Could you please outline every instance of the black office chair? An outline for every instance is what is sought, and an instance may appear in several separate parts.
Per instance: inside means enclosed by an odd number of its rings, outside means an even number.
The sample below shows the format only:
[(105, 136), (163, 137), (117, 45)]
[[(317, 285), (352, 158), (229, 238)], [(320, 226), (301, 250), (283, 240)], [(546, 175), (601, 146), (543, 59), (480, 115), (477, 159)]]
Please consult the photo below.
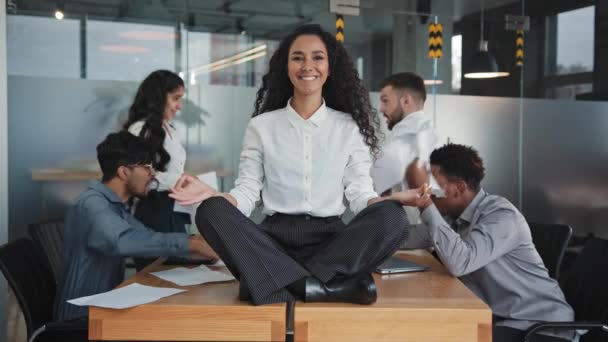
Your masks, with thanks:
[(56, 283), (59, 281), (62, 263), (63, 243), (64, 245), (63, 234), (63, 228), (64, 224), (62, 219), (61, 219), (29, 224), (28, 229), (29, 233), (33, 240), (39, 247), (48, 260)]
[(32, 342), (53, 341), (87, 341), (88, 333), (86, 320), (67, 322), (52, 322), (53, 310), (53, 304), (56, 292), (56, 284), (48, 263), (33, 241), (23, 238), (0, 246), (0, 269), (13, 291), (25, 318), (28, 340)]
[(581, 342), (592, 342), (608, 341), (608, 290), (608, 244), (608, 240), (592, 238), (585, 245), (580, 255), (576, 260), (564, 284), (564, 292), (567, 302), (573, 307), (575, 314), (575, 322), (564, 322), (558, 323), (550, 322), (537, 324), (528, 329), (525, 341), (529, 340), (532, 335), (546, 328), (551, 328), (571, 330), (578, 329), (589, 329), (589, 332), (581, 337)]
[(555, 224), (551, 224), (529, 223), (532, 238), (537, 250), (549, 272), (549, 276), (555, 279), (559, 278), (559, 272), (564, 253), (572, 234), (572, 229), (569, 225)]

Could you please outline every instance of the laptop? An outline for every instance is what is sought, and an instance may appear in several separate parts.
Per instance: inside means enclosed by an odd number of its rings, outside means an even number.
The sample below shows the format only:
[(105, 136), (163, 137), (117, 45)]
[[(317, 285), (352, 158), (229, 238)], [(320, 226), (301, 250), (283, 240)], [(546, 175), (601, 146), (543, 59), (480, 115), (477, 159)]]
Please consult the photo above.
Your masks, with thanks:
[(427, 266), (418, 264), (398, 258), (394, 256), (386, 260), (380, 265), (376, 268), (375, 272), (382, 274), (388, 274), (410, 272), (415, 272), (428, 270), (430, 268)]

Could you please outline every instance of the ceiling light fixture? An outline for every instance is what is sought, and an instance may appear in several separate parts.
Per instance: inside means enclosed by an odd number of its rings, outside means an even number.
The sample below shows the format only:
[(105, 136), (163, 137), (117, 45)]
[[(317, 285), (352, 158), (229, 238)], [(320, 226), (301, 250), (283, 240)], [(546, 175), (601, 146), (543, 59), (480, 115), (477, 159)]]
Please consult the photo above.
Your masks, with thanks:
[(476, 54), (472, 56), (471, 61), (464, 75), (465, 78), (476, 79), (501, 77), (508, 76), (509, 72), (499, 71), (498, 65), (494, 56), (488, 52), (488, 42), (484, 40), (484, 1), (482, 0), (481, 3), (481, 11), (480, 34), (479, 50)]
[(443, 84), (443, 82), (442, 80), (426, 79), (424, 81), (425, 86), (426, 85), (438, 85)]
[(64, 17), (64, 2), (62, 1), (58, 1), (56, 7), (56, 9), (54, 15), (57, 20), (62, 20)]

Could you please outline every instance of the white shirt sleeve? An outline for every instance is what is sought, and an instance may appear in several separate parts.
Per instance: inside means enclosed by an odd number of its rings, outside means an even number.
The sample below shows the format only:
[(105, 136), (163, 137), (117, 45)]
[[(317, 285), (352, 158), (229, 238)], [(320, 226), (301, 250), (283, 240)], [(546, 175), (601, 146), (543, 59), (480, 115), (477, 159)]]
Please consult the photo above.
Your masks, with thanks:
[(139, 136), (144, 125), (144, 121), (137, 121), (130, 126), (128, 130), (129, 132), (130, 133), (135, 136)]
[(351, 210), (356, 214), (365, 208), (369, 200), (378, 196), (373, 187), (373, 182), (370, 174), (371, 164), (372, 166), (369, 148), (364, 142), (363, 137), (358, 131), (358, 139), (355, 139), (356, 142), (349, 158), (344, 174), (343, 184), (345, 188), (344, 194), (350, 205)]
[(264, 153), (260, 133), (254, 126), (254, 119), (248, 124), (243, 141), (243, 146), (240, 158), (238, 179), (235, 182), (235, 188), (229, 192), (237, 201), (237, 207), (245, 216), (249, 216), (255, 207), (260, 198), (260, 193), (263, 187), (264, 177), (264, 170), (263, 163)]
[(406, 169), (408, 165), (407, 161), (413, 160), (413, 157), (410, 146), (395, 141), (392, 143), (387, 145), (381, 152), (381, 154), (374, 164), (372, 171), (372, 175), (376, 192), (381, 193), (392, 188), (397, 184), (401, 185), (404, 178)]

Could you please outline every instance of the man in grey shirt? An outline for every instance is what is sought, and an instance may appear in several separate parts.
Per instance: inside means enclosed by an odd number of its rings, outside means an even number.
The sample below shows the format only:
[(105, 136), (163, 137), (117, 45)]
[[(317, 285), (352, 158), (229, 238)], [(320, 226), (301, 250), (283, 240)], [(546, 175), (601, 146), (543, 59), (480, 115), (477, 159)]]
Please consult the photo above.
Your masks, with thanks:
[[(529, 227), (522, 214), (505, 198), (489, 194), (479, 186), (485, 174), (483, 163), (477, 152), (470, 147), (454, 144), (448, 144), (433, 151), (430, 158), (431, 172), (444, 192), (446, 197), (436, 197), (423, 201), (419, 207), (423, 224), (411, 228), (405, 248), (422, 248), (433, 247), (446, 268), (489, 306), (493, 313), (493, 342), (522, 341), (525, 329), (535, 323), (549, 321), (572, 321), (575, 315), (568, 304), (557, 282), (551, 278), (533, 244)], [(414, 162), (407, 170), (406, 176), (409, 186), (413, 188), (428, 181), (428, 172), (418, 168)], [(561, 341), (572, 340), (574, 334), (550, 331), (536, 337), (531, 341)]]
[(128, 203), (133, 196), (142, 196), (146, 194), (154, 176), (153, 162), (158, 159), (154, 148), (143, 139), (125, 132), (111, 134), (97, 146), (97, 156), (103, 175), (102, 181), (92, 181), (89, 186), (69, 209), (65, 218), (63, 268), (54, 305), (54, 319), (58, 321), (87, 317), (87, 308), (66, 303), (67, 300), (109, 291), (121, 283), (124, 276), (124, 256), (186, 256), (190, 253), (205, 258), (218, 258), (215, 253), (201, 236), (189, 237), (184, 233), (158, 233), (146, 227), (130, 214)]

